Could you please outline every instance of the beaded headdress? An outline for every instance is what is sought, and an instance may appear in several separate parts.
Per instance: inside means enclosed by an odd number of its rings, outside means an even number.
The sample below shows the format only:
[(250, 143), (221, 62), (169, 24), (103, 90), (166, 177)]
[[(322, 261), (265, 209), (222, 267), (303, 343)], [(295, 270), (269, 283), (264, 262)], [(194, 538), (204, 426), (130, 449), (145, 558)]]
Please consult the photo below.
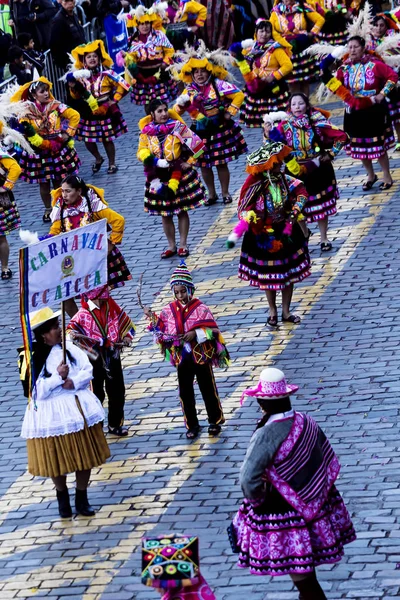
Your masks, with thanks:
[(156, 588), (167, 589), (181, 588), (197, 584), (199, 581), (199, 557), (198, 538), (195, 537), (173, 534), (150, 538), (142, 538), (142, 583), (147, 586)]

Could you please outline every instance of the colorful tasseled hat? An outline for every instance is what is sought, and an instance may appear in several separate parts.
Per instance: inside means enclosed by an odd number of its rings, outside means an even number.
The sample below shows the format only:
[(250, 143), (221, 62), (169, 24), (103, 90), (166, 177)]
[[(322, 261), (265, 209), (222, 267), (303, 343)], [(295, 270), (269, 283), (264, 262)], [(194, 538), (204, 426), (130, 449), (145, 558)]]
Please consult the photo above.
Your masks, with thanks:
[(188, 288), (193, 292), (195, 288), (192, 276), (184, 260), (182, 260), (179, 266), (175, 270), (172, 275), (170, 279), (170, 283), (172, 290), (175, 285), (182, 285)]
[(286, 156), (288, 156), (291, 152), (290, 147), (280, 142), (267, 139), (261, 148), (250, 154), (247, 158), (247, 162), (246, 171), (253, 175), (271, 170), (274, 165), (282, 163)]

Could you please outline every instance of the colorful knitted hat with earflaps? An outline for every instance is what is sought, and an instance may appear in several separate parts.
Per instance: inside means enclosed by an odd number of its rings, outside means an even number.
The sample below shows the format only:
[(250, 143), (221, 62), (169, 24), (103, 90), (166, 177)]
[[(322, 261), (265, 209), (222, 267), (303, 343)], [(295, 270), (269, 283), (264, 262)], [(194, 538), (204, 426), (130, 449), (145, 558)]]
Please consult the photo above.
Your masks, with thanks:
[(188, 288), (193, 292), (195, 288), (193, 281), (192, 275), (188, 269), (184, 260), (182, 260), (179, 266), (175, 270), (172, 275), (170, 279), (170, 285), (172, 290), (175, 285), (182, 285)]
[(250, 154), (247, 158), (247, 162), (246, 171), (253, 175), (271, 170), (273, 166), (283, 162), (286, 156), (287, 156), (291, 153), (291, 149), (283, 143), (267, 139), (261, 148)]

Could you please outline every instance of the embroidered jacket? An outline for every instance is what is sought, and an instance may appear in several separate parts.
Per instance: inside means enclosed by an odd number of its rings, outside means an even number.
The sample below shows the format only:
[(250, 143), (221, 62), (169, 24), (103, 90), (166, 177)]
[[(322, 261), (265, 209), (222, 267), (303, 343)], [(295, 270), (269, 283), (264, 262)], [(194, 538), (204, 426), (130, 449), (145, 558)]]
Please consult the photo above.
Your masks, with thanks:
[(152, 30), (149, 34), (146, 41), (142, 41), (138, 39), (133, 40), (129, 49), (129, 55), (138, 66), (154, 66), (159, 65), (164, 62), (165, 64), (169, 65), (174, 54), (174, 49), (171, 43), (163, 32), (158, 30)]
[(88, 185), (89, 191), (88, 190), (89, 204), (86, 198), (82, 196), (81, 200), (78, 203), (68, 206), (63, 202), (61, 188), (52, 191), (52, 211), (50, 216), (52, 221), (50, 231), (50, 235), (57, 235), (65, 231), (69, 231), (84, 226), (88, 224), (105, 218), (111, 230), (110, 239), (112, 243), (117, 244), (122, 241), (125, 221), (123, 216), (108, 207), (107, 203), (104, 199), (104, 190)]
[[(159, 316), (154, 313), (148, 329), (153, 332), (155, 341), (159, 344), (162, 354), (176, 367), (189, 356), (198, 364), (205, 364), (210, 363), (214, 365), (223, 367), (229, 365), (229, 354), (223, 338), (218, 329), (217, 324), (209, 308), (198, 299), (192, 298), (185, 306), (176, 300), (163, 308)], [(183, 341), (183, 335), (191, 331), (196, 331), (196, 339), (188, 344)]]
[(324, 433), (312, 418), (296, 411), (293, 417), (265, 425), (256, 431), (251, 440), (241, 472), (241, 484), (245, 494), (249, 493), (251, 502), (258, 504), (264, 500), (266, 493), (265, 478), (275, 488), (290, 505), (300, 513), (306, 521), (312, 520), (326, 501), (329, 493), (339, 474), (340, 464), (329, 442)]
[(337, 72), (336, 77), (351, 93), (355, 98), (374, 96), (378, 94), (382, 94), (386, 96), (393, 90), (398, 80), (398, 74), (390, 67), (370, 53), (366, 52), (361, 61), (354, 64), (347, 58)]
[(287, 8), (282, 2), (273, 7), (270, 17), (270, 21), (275, 31), (288, 38), (307, 33), (307, 26), (309, 21), (314, 24), (311, 30), (312, 34), (318, 34), (325, 22), (324, 17), (318, 13), (315, 9), (308, 4), (304, 3), (302, 7), (297, 3)]
[(92, 347), (98, 347), (114, 349), (116, 343), (121, 343), (126, 337), (133, 339), (135, 332), (135, 326), (125, 311), (110, 297), (99, 308), (91, 301), (86, 302), (82, 300), (82, 306), (70, 321), (66, 331), (73, 332), (85, 335), (93, 341)]
[(265, 227), (277, 223), (281, 223), (287, 219), (294, 209), (300, 214), (308, 198), (304, 184), (299, 180), (292, 177), (281, 174), (274, 177), (271, 174), (271, 181), (262, 174), (257, 175), (249, 175), (241, 189), (238, 207), (238, 212), (239, 218), (247, 220), (249, 213), (254, 213), (254, 217), (250, 219), (250, 224), (249, 229), (256, 235), (264, 232)]
[[(304, 115), (299, 117), (289, 114), (289, 118), (278, 125), (277, 130), (281, 141), (289, 146), (293, 149), (293, 154), (297, 160), (304, 160), (316, 158), (320, 154), (320, 150), (327, 150), (331, 158), (335, 158), (347, 142), (348, 138), (347, 134), (338, 128), (331, 124), (327, 117), (320, 111), (313, 109), (311, 116), (312, 123), (321, 141), (322, 148), (316, 143), (313, 129), (310, 123), (310, 119), (308, 115)], [(273, 139), (277, 139), (272, 131), (269, 136)]]
[(275, 80), (279, 80), (287, 76), (293, 69), (293, 65), (286, 49), (277, 41), (271, 40), (262, 47), (255, 41), (253, 47), (247, 52), (243, 51), (243, 54), (250, 65), (252, 69), (252, 73), (254, 77), (262, 79), (271, 74), (274, 76)]
[[(64, 131), (73, 138), (80, 120), (80, 116), (77, 111), (58, 101), (53, 99), (48, 104), (41, 104), (29, 101), (27, 103), (29, 110), (27, 116), (22, 117), (20, 121), (28, 121), (33, 127), (36, 133), (45, 139), (49, 139), (54, 138), (59, 135)], [(62, 121), (67, 121), (68, 127), (64, 130), (62, 127)]]
[(202, 117), (215, 117), (219, 112), (219, 107), (222, 106), (233, 116), (238, 112), (244, 100), (244, 95), (237, 86), (230, 82), (224, 80), (211, 78), (209, 82), (203, 86), (197, 85), (194, 81), (187, 86), (183, 93), (189, 96), (189, 102), (184, 106), (175, 105), (174, 108), (179, 114), (183, 114), (187, 109), (192, 119), (198, 120)]
[(6, 153), (2, 152), (0, 154), (0, 186), (8, 190), (12, 190), (19, 177), (21, 173), (21, 168), (15, 159)]
[[(81, 80), (87, 91), (91, 93), (100, 105), (110, 101), (119, 102), (129, 91), (130, 87), (123, 78), (111, 69), (104, 70), (102, 68), (100, 71), (92, 73), (90, 78)], [(82, 96), (77, 91), (70, 87), (71, 96), (76, 99), (78, 99)]]
[(204, 151), (204, 143), (194, 132), (187, 127), (182, 119), (176, 114), (177, 119), (171, 118), (163, 125), (158, 125), (153, 122), (151, 115), (145, 117), (139, 121), (139, 128), (141, 132), (139, 139), (139, 143), (137, 155), (138, 159), (144, 162), (148, 156), (141, 150), (147, 150), (157, 159), (164, 159), (171, 163), (171, 168), (173, 167), (173, 163), (185, 161), (192, 165), (196, 160)]

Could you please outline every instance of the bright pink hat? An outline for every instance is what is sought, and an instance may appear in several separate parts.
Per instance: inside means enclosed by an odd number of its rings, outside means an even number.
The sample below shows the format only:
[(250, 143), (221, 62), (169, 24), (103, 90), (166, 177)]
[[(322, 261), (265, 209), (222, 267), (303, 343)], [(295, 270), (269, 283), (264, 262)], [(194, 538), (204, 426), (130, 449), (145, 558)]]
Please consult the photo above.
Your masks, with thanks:
[(257, 387), (245, 390), (242, 395), (240, 404), (242, 405), (245, 396), (259, 397), (263, 397), (271, 399), (277, 399), (285, 397), (295, 392), (300, 388), (296, 385), (287, 384), (284, 373), (280, 370), (275, 368), (268, 368), (261, 371), (259, 382)]

